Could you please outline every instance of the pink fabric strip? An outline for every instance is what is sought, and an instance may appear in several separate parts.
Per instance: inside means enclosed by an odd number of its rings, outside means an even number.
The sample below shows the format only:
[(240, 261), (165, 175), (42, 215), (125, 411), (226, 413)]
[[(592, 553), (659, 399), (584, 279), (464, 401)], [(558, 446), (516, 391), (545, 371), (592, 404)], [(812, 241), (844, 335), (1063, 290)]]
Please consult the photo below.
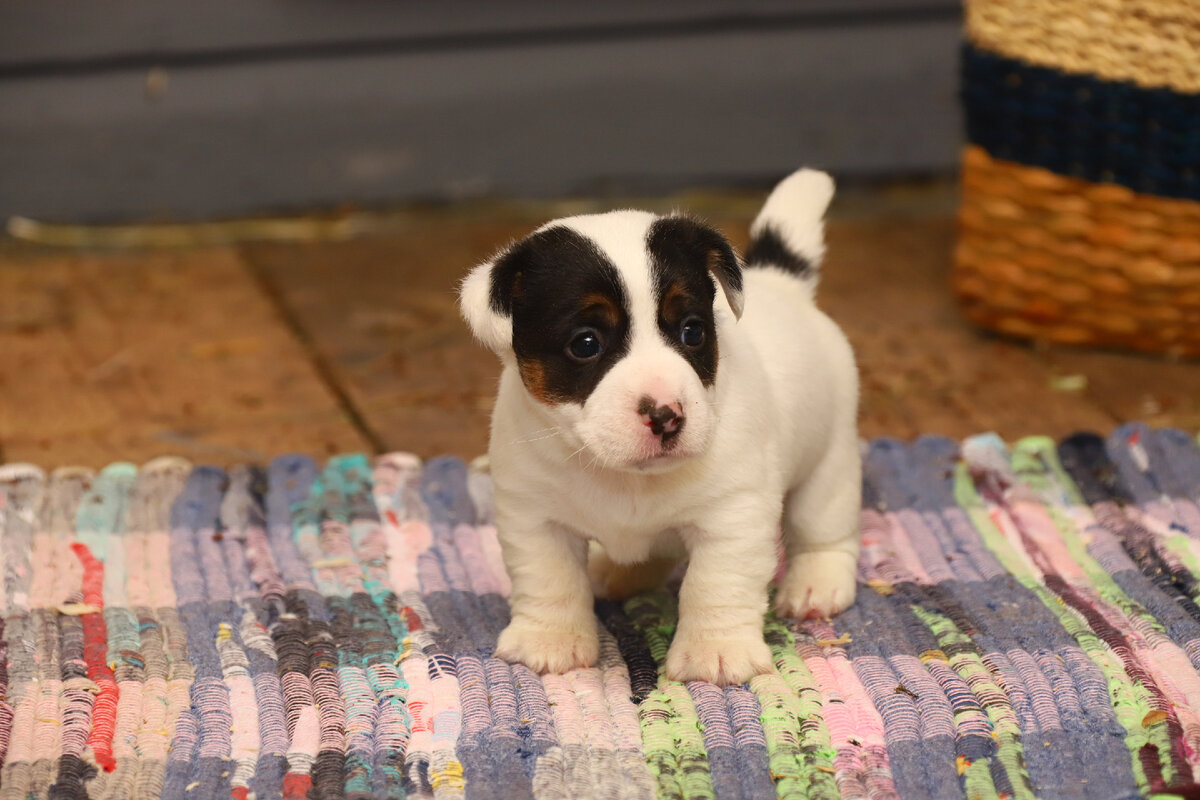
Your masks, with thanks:
[(472, 591), (476, 594), (498, 594), (502, 591), (500, 583), (494, 574), (484, 552), (479, 531), (474, 525), (460, 525), (455, 528), (454, 543), (460, 559), (466, 570)]
[[(850, 737), (861, 743), (862, 768), (868, 796), (874, 798), (897, 798), (887, 754), (883, 720), (855, 671), (849, 658), (841, 647), (833, 644), (822, 646), (822, 658), (816, 660), (824, 662), (824, 669), (812, 670), (820, 680), (830, 680), (830, 697), (835, 688), (844, 703), (843, 707), (848, 713), (848, 718), (837, 722), (838, 734), (834, 734), (834, 725), (830, 725), (831, 739), (836, 747), (840, 741), (849, 747), (855, 747)], [(817, 641), (836, 642), (839, 637), (832, 624), (826, 621), (814, 621), (805, 624)]]

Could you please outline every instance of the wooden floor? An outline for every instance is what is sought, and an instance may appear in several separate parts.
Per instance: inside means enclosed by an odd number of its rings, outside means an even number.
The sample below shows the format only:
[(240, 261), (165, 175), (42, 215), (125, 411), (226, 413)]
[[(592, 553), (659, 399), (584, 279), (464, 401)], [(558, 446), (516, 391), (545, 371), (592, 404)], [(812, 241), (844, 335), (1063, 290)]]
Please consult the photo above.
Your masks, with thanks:
[[(143, 461), (166, 452), (221, 465), (295, 450), (318, 456), (344, 451), (410, 450), (425, 456), (452, 452), (469, 458), (484, 451), (496, 360), (472, 342), (455, 309), (455, 283), (469, 267), (548, 218), (610, 205), (565, 203), (421, 209), (281, 224), (285, 233), (308, 241), (248, 241), (280, 227), (255, 223), (212, 229), (166, 230), (42, 231), (39, 238), (72, 242), (71, 247), (0, 239), (0, 460), (99, 466), (115, 460)], [(834, 205), (820, 303), (844, 326), (857, 350), (862, 376), (861, 430), (864, 436), (966, 435), (991, 430), (1008, 437), (1036, 434), (1063, 435), (1081, 428), (1107, 432), (1122, 421), (1137, 419), (1194, 430), (1200, 428), (1200, 366), (1138, 356), (1028, 346), (983, 335), (963, 323), (946, 288), (954, 235), (952, 186), (906, 186), (848, 192)], [(651, 208), (689, 207), (719, 225), (740, 247), (760, 197), (738, 193), (639, 200)], [(205, 243), (229, 236), (238, 240), (223, 244)], [(169, 246), (145, 246), (164, 238)]]

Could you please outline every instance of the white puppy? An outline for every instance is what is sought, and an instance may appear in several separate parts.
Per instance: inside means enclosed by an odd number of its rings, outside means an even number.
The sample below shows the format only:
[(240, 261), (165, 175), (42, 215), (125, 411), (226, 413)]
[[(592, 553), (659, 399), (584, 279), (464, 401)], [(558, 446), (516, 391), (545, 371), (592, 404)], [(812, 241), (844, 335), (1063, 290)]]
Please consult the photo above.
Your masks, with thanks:
[(776, 187), (753, 225), (744, 269), (721, 234), (691, 218), (625, 211), (555, 220), (472, 271), (462, 284), (461, 309), (477, 338), (499, 354), (504, 366), (493, 416), (490, 449), (499, 536), (512, 585), (512, 621), (499, 638), (497, 656), (542, 671), (558, 672), (595, 663), (599, 650), (592, 595), (624, 596), (660, 583), (680, 557), (689, 562), (679, 595), (679, 621), (665, 667), (669, 678), (735, 684), (773, 668), (762, 633), (768, 585), (777, 565), (777, 535), (781, 522), (788, 568), (775, 605), (786, 616), (832, 615), (852, 603), (855, 590), (861, 467), (857, 436), (857, 375), (851, 348), (837, 326), (813, 304), (813, 292), (823, 251), (823, 217), (834, 187), (826, 174), (802, 169)]

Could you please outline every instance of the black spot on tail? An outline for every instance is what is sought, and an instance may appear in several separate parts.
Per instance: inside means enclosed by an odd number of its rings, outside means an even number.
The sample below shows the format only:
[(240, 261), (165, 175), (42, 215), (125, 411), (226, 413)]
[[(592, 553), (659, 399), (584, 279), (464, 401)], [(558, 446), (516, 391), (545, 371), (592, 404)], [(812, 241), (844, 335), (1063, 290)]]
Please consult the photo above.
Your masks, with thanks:
[(776, 267), (801, 278), (813, 278), (817, 271), (815, 265), (803, 256), (789, 249), (775, 229), (767, 225), (752, 239), (745, 255), (745, 263), (748, 268), (763, 267)]

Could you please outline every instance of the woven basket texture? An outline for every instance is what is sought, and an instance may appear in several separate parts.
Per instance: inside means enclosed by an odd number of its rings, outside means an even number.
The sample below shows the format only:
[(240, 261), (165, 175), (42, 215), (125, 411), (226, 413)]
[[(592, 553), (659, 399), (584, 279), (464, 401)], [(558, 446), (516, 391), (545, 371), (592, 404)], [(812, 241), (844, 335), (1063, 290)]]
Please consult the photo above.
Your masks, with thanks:
[(963, 194), (953, 284), (968, 317), (976, 324), (1011, 335), (1067, 343), (1125, 347), (1188, 356), (1200, 356), (1200, 203), (1135, 193), (1124, 187), (1061, 176), (1047, 170), (994, 159), (981, 148), (969, 145), (963, 158)]
[(1195, 0), (967, 0), (966, 21), (968, 38), (983, 49), (1035, 64), (1114, 81), (1130, 81), (1145, 87), (1167, 87), (1179, 92), (1200, 92), (1200, 3)]
[(978, 325), (1012, 336), (1065, 343), (1124, 348), (1189, 357), (1200, 356), (1200, 0), (968, 0), (963, 61), (963, 94), (969, 143), (962, 158), (963, 194), (952, 284), (968, 318)]

